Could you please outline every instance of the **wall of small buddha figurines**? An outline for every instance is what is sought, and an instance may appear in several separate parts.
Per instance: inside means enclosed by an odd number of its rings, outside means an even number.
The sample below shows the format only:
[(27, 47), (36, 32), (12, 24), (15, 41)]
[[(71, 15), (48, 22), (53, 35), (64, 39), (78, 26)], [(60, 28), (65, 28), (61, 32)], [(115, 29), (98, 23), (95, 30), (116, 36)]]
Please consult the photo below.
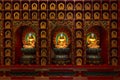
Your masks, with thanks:
[(73, 42), (72, 46), (76, 45), (73, 49), (73, 54), (74, 52), (73, 59), (72, 64), (78, 65), (82, 65), (86, 64), (85, 54), (86, 43), (85, 39), (86, 31), (90, 26), (100, 26), (107, 30), (108, 32), (108, 43), (110, 43), (109, 47), (108, 52), (105, 52), (109, 55), (104, 57), (108, 58), (108, 62), (104, 64), (118, 65), (118, 46), (117, 48), (118, 42), (118, 35), (117, 37), (118, 31), (118, 24), (117, 26), (118, 20), (118, 0), (94, 0), (74, 1), (70, 0), (66, 1), (62, 0), (48, 0), (50, 1), (44, 0), (39, 0), (41, 1), (33, 0), (30, 1), (26, 0), (12, 0), (14, 1), (6, 0), (3, 1), (0, 1), (0, 52), (0, 64), (3, 65), (11, 65), (18, 64), (14, 61), (18, 58), (14, 55), (18, 55), (15, 49), (16, 49), (15, 40), (15, 36), (14, 36), (16, 32), (19, 27), (24, 26), (30, 26), (36, 30), (37, 36), (37, 43), (36, 60), (37, 64), (44, 65), (51, 64), (50, 59), (49, 47), (47, 45), (49, 44), (49, 40), (48, 36), (49, 32), (48, 32), (50, 28), (48, 24), (49, 21), (71, 21), (73, 24), (72, 28), (73, 26), (72, 34), (74, 34), (74, 44)]

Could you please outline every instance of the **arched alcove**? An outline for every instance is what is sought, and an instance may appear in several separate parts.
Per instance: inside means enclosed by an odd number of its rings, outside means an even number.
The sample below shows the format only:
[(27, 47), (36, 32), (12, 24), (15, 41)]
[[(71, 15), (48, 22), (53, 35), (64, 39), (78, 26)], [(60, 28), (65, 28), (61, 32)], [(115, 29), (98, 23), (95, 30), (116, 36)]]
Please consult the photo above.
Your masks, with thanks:
[[(86, 34), (90, 33), (94, 33), (97, 37), (98, 41), (99, 39), (99, 43), (101, 50), (100, 55), (101, 55), (103, 62), (102, 60), (103, 64), (108, 64), (108, 53), (109, 55), (108, 50), (108, 42), (109, 44), (108, 39), (108, 31), (104, 28), (100, 26), (93, 26), (88, 29)], [(106, 59), (106, 57), (107, 57), (107, 58)]]
[(36, 34), (35, 30), (31, 27), (27, 26), (21, 26), (16, 30), (15, 35), (15, 64), (20, 64), (20, 59), (23, 54), (21, 50), (22, 46), (23, 48), (24, 38), (25, 36), (30, 33), (35, 33)]
[[(64, 62), (59, 64), (61, 64), (70, 64), (71, 62), (70, 58), (71, 60), (72, 56), (71, 58), (71, 51), (72, 53), (71, 48), (71, 31), (66, 27), (68, 26), (58, 26), (60, 27), (56, 26), (51, 32), (51, 47), (52, 51), (51, 58), (55, 57), (54, 56), (54, 55), (58, 55), (58, 57), (59, 57), (65, 57), (66, 61), (64, 60), (62, 61)], [(61, 37), (62, 39), (65, 38), (65, 45), (63, 42), (63, 48), (62, 46), (58, 47), (58, 41), (59, 43), (58, 39), (60, 39)], [(58, 62), (56, 62), (58, 65), (60, 61), (61, 63), (61, 60), (64, 58), (60, 58), (62, 59), (59, 61), (58, 59)], [(58, 54), (56, 54), (56, 51), (58, 51)], [(68, 56), (66, 57), (64, 56)]]

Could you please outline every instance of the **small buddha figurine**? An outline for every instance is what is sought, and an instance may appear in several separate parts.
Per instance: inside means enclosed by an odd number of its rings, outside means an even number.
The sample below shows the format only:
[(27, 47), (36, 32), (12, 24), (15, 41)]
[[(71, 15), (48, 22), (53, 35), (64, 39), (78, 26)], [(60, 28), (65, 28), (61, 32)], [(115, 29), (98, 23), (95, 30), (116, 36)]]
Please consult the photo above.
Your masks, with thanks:
[(34, 35), (29, 34), (28, 39), (29, 40), (25, 42), (23, 46), (25, 48), (34, 48), (35, 46), (35, 40), (33, 36)]
[(96, 39), (93, 33), (92, 33), (89, 39), (88, 40), (88, 48), (98, 48), (101, 47), (97, 44), (99, 40)]
[(67, 46), (67, 44), (65, 36), (62, 34), (61, 34), (59, 39), (58, 37), (58, 41), (56, 45), (57, 48), (66, 48)]

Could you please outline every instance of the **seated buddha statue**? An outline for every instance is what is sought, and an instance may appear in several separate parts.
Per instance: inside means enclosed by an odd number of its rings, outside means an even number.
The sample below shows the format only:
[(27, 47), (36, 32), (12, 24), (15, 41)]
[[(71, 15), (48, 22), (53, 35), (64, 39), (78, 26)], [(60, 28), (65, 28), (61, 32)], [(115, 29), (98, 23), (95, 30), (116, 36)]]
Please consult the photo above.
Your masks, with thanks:
[(88, 40), (88, 46), (86, 47), (91, 48), (98, 48), (101, 47), (97, 44), (99, 40), (97, 40), (94, 35), (95, 34), (91, 34), (91, 36)]
[(35, 40), (33, 36), (34, 35), (29, 35), (28, 38), (28, 40), (24, 42), (24, 43), (23, 47), (26, 48), (34, 48), (35, 46)]
[(66, 48), (67, 46), (67, 44), (65, 36), (62, 34), (61, 35), (58, 39), (58, 41), (56, 45), (54, 46), (57, 48)]

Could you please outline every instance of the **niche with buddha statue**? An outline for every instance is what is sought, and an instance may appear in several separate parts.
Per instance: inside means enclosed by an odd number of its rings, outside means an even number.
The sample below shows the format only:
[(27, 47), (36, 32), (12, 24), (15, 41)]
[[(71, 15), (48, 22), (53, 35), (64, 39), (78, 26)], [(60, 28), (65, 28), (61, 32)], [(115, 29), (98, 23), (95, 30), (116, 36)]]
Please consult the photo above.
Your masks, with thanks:
[(56, 9), (56, 5), (53, 1), (52, 4), (51, 2), (49, 6), (50, 10), (55, 10)]
[(37, 6), (38, 8), (37, 4), (38, 3), (32, 3), (32, 10), (37, 10)]
[(82, 57), (83, 52), (82, 49), (77, 49), (76, 52), (76, 56), (78, 57)]
[(5, 38), (11, 38), (12, 33), (11, 32), (10, 30), (6, 30), (5, 33)]
[(5, 48), (5, 57), (10, 57), (12, 52), (11, 49), (7, 48), (6, 50)]
[(11, 19), (11, 13), (10, 12), (6, 12), (5, 15), (5, 19)]
[(24, 36), (23, 41), (23, 48), (34, 48), (35, 46), (36, 39), (35, 34), (36, 33), (31, 32), (29, 33), (28, 33)]
[(6, 2), (5, 4), (5, 8), (6, 10), (10, 10), (11, 9), (11, 5), (10, 2)]
[(12, 41), (10, 39), (6, 39), (8, 40), (5, 40), (5, 47), (8, 48), (12, 47)]
[(64, 19), (64, 16), (65, 18), (64, 12), (59, 12), (58, 15), (58, 19), (61, 19), (59, 20)]
[(62, 2), (58, 4), (58, 10), (64, 10), (64, 2), (63, 4)]
[(73, 18), (73, 13), (71, 12), (67, 12), (67, 18), (68, 20), (72, 20)]
[(18, 2), (14, 3), (14, 10), (19, 10), (20, 6)]
[(73, 10), (73, 4), (69, 2), (68, 4), (67, 2), (67, 10)]
[(47, 57), (47, 50), (46, 49), (42, 49), (41, 52), (41, 57)]
[[(104, 52), (107, 51), (107, 43), (104, 43), (107, 41), (105, 41), (107, 37), (108, 39), (107, 32), (103, 27), (98, 26), (94, 26), (90, 28), (89, 28), (86, 35), (86, 55), (87, 59), (86, 63), (89, 64), (102, 64), (105, 59), (106, 61), (105, 57), (104, 60), (102, 55), (106, 55), (108, 54)], [(104, 35), (104, 36), (101, 35), (105, 34)]]
[(23, 7), (22, 5), (23, 10), (28, 10), (29, 6), (28, 3), (24, 2), (26, 3), (23, 3)]
[(41, 66), (45, 66), (47, 63), (47, 59), (45, 58), (41, 58), (41, 62), (40, 60)]
[[(23, 26), (19, 27), (17, 31), (16, 30), (16, 42), (15, 40), (16, 44), (16, 51), (15, 52), (21, 55), (18, 56), (17, 54), (16, 56), (18, 59), (19, 60), (15, 62), (21, 64), (26, 65), (31, 64), (35, 64), (36, 63), (35, 59), (36, 61), (36, 33), (34, 29), (34, 27), (33, 29), (30, 25), (29, 27), (27, 26)], [(21, 35), (19, 36), (17, 36), (17, 35)], [(20, 46), (17, 46), (18, 45)]]
[(81, 58), (77, 58), (76, 61), (76, 65), (80, 66), (81, 64), (82, 66), (82, 59)]
[(29, 17), (28, 12), (23, 12), (23, 19), (28, 19)]
[(40, 22), (40, 29), (46, 29), (46, 23), (47, 22), (44, 21)]
[(56, 18), (55, 14), (56, 16), (55, 12), (50, 12), (49, 17), (51, 19), (55, 19)]
[[(70, 62), (70, 52), (71, 48), (70, 50), (71, 46), (70, 48), (71, 42), (71, 41), (70, 37), (71, 39), (70, 34), (71, 36), (69, 29), (66, 29), (67, 27), (67, 26), (64, 26), (64, 27), (60, 27), (56, 27), (53, 31), (51, 39), (52, 39), (51, 46), (52, 44), (52, 47), (53, 51), (52, 49), (53, 54), (51, 55), (52, 57), (52, 63), (55, 64), (63, 65), (64, 64), (69, 64)], [(66, 28), (63, 28), (65, 27)]]
[(44, 3), (41, 3), (40, 8), (42, 10), (46, 10), (47, 8), (47, 7), (46, 3), (42, 2)]
[(11, 27), (11, 22), (10, 21), (6, 21), (5, 24), (5, 29), (10, 29)]
[(32, 12), (32, 19), (37, 19), (38, 17), (38, 16), (37, 12)]
[(20, 15), (20, 13), (19, 12), (15, 12), (14, 15), (14, 19), (19, 19)]
[(82, 3), (76, 3), (75, 8), (77, 10), (82, 10), (83, 8)]
[(99, 56), (101, 49), (98, 43), (99, 41), (97, 38), (96, 34), (94, 33), (88, 33), (87, 36), (87, 47), (88, 47), (86, 51), (87, 55), (87, 63), (92, 64), (99, 64), (101, 59), (101, 58), (100, 54)]
[(12, 63), (12, 62), (11, 58), (6, 58), (5, 61), (5, 65), (11, 65)]

